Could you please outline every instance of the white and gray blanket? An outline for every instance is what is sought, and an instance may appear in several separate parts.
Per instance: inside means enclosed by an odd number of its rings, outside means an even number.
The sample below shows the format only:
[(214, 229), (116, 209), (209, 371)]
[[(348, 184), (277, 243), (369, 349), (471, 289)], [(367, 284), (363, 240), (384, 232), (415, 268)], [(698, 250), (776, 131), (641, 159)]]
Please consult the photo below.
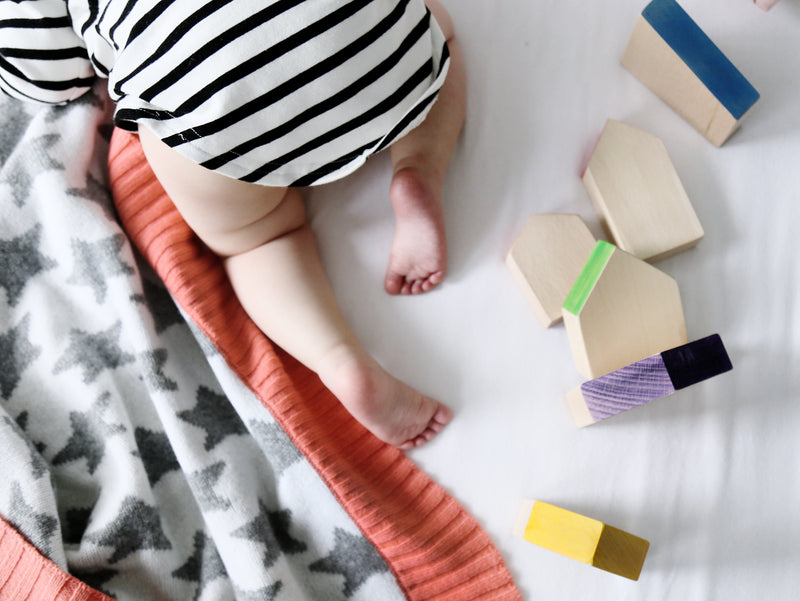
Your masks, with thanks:
[(360, 532), (319, 477), (266, 410), (230, 370), (211, 344), (185, 320), (155, 274), (132, 249), (116, 218), (107, 185), (106, 156), (111, 129), (109, 103), (100, 89), (64, 107), (41, 107), (0, 97), (0, 492), (0, 514), (59, 567), (118, 600), (398, 600), (404, 598), (386, 563)]

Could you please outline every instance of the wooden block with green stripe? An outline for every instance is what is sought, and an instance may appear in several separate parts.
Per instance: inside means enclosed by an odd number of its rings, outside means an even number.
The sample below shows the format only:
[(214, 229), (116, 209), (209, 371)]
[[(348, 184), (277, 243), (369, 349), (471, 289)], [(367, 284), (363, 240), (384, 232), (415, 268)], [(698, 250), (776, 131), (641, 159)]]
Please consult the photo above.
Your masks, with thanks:
[(676, 281), (662, 271), (605, 241), (599, 241), (568, 295), (562, 309), (565, 327), (577, 370), (587, 378), (592, 379), (660, 352), (688, 342), (680, 294)]

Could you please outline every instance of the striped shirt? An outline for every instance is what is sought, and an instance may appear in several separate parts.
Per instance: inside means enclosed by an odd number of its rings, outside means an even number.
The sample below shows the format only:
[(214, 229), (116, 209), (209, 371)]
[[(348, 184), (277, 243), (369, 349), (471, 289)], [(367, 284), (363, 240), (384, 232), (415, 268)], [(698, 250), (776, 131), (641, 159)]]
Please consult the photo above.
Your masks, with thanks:
[(115, 125), (134, 132), (141, 122), (175, 150), (204, 167), (241, 180), (274, 186), (319, 184), (342, 177), (359, 167), (368, 157), (400, 138), (423, 120), (446, 76), (449, 57), (443, 34), (421, 0), (0, 0), (0, 89), (14, 97), (48, 103), (65, 103), (89, 91), (96, 77), (107, 77), (109, 93), (116, 104)]

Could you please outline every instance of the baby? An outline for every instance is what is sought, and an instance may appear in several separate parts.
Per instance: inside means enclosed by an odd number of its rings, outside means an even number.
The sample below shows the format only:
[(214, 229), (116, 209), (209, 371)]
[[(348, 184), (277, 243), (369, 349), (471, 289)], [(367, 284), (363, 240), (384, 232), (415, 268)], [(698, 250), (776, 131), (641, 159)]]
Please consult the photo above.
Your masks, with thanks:
[[(96, 73), (108, 77), (117, 126), (138, 131), (149, 164), (191, 229), (223, 261), (236, 294), (252, 319), (269, 338), (312, 370), (357, 420), (382, 440), (406, 450), (430, 441), (452, 419), (452, 410), (395, 379), (369, 355), (344, 319), (321, 263), (299, 188), (343, 177), (388, 145), (394, 172), (388, 192), (397, 221), (384, 286), (389, 294), (416, 294), (428, 291), (444, 279), (447, 257), (442, 206), (442, 182), (464, 119), (465, 81), (461, 55), (448, 15), (437, 0), (213, 0), (206, 3), (107, 0), (96, 3), (60, 0), (2, 3), (0, 20), (29, 21), (28, 27), (1, 29), (0, 88), (14, 96), (46, 102), (65, 102), (87, 91)], [(39, 48), (36, 55), (14, 48)]]

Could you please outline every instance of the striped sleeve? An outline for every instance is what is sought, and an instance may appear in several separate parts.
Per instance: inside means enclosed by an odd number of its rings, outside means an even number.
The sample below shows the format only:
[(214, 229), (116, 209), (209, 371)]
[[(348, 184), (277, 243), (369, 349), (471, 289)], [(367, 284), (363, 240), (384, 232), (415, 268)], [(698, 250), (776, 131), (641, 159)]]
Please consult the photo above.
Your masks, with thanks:
[(59, 104), (76, 98), (89, 90), (96, 75), (81, 39), (73, 30), (68, 13), (66, 0), (2, 0), (0, 4), (0, 89), (12, 97), (44, 103)]

